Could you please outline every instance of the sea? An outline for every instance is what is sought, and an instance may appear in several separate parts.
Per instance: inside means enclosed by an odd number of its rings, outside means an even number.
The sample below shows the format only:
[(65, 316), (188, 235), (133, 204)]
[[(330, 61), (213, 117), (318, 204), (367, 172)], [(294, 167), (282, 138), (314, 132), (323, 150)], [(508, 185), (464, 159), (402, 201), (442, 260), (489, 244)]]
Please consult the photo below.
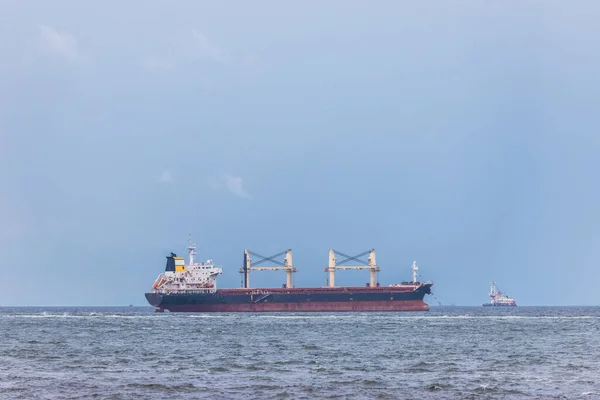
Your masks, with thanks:
[(600, 307), (432, 307), (429, 312), (388, 313), (294, 313), (276, 314), (230, 313), (208, 314), (155, 312), (151, 307), (72, 307), (0, 308), (0, 399), (600, 399)]

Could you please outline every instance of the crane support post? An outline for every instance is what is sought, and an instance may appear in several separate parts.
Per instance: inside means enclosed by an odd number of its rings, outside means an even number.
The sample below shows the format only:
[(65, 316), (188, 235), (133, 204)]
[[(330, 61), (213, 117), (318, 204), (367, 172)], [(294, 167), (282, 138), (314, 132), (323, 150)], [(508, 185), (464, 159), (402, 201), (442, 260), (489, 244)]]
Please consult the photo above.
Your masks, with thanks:
[(329, 276), (329, 286), (331, 287), (335, 287), (335, 276), (336, 262), (335, 253), (333, 249), (329, 249), (329, 262), (328, 266)]
[[(341, 252), (331, 249), (330, 248), (329, 257), (329, 265), (324, 269), (329, 272), (329, 286), (334, 288), (335, 282), (335, 270), (339, 269), (343, 270), (352, 269), (360, 270), (365, 269), (369, 269), (370, 275), (370, 279), (369, 286), (374, 288), (377, 284), (376, 279), (376, 273), (380, 271), (380, 267), (376, 263), (376, 258), (375, 249), (372, 249), (355, 256), (350, 256)], [(342, 265), (346, 262), (351, 260), (363, 265), (353, 266)], [(335, 256), (338, 255), (345, 257), (341, 262), (337, 262)], [(364, 256), (369, 254), (368, 261), (365, 261), (359, 258)]]
[(250, 288), (250, 274), (251, 258), (249, 252), (245, 248), (244, 253), (244, 268), (243, 266), (244, 274), (244, 287), (246, 288)]
[(376, 250), (372, 249), (369, 256), (368, 263), (369, 267), (371, 267), (370, 270), (370, 287), (375, 287), (376, 283), (376, 258), (375, 251)]
[(290, 288), (293, 287), (292, 278), (293, 268), (292, 257), (292, 253), (291, 249), (286, 252), (285, 258), (286, 278), (286, 287)]
[[(239, 269), (239, 273), (244, 273), (244, 287), (249, 289), (250, 273), (252, 271), (271, 271), (282, 270), (286, 272), (286, 287), (293, 287), (293, 283), (292, 274), (298, 270), (293, 266), (292, 257), (292, 250), (290, 249), (276, 254), (269, 257), (266, 257), (246, 249), (244, 252), (244, 263), (243, 267)], [(276, 267), (266, 266), (257, 266), (267, 261), (270, 261), (277, 265)], [(284, 263), (275, 259), (275, 258), (285, 254)], [(260, 259), (252, 264), (251, 255), (259, 258)]]

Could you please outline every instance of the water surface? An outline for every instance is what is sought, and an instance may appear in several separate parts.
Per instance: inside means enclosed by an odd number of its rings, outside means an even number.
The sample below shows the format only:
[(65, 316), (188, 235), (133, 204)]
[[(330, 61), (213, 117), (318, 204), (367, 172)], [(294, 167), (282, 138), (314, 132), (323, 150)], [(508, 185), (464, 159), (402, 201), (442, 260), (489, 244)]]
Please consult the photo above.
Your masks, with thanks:
[(406, 313), (374, 313), (198, 314), (154, 313), (150, 307), (125, 307), (121, 308), (0, 308), (0, 331), (5, 339), (0, 343), (0, 399), (87, 399), (91, 398), (132, 399), (148, 398), (165, 399), (264, 399), (268, 398), (313, 399), (374, 398), (383, 399), (489, 399), (538, 398), (591, 399), (600, 398), (600, 308), (589, 307), (543, 308), (539, 307), (495, 308), (473, 307), (432, 307), (430, 312)]

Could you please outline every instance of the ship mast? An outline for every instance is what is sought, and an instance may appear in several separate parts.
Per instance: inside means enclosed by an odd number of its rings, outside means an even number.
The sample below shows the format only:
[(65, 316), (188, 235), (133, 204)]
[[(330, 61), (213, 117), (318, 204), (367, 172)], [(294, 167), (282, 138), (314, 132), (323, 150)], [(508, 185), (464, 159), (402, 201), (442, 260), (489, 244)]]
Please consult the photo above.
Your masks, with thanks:
[(416, 284), (417, 280), (417, 272), (419, 268), (418, 267), (416, 263), (416, 261), (413, 261), (412, 267), (413, 275), (413, 283)]
[(195, 250), (196, 248), (195, 244), (192, 244), (191, 234), (189, 235), (188, 244), (189, 264), (189, 265), (193, 265), (194, 263), (194, 255), (196, 254)]

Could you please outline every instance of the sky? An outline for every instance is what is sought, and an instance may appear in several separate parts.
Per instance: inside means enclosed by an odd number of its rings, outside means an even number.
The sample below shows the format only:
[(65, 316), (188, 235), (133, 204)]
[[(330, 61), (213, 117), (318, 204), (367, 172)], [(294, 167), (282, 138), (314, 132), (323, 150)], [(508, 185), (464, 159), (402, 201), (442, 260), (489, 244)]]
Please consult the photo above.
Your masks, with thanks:
[[(521, 305), (600, 305), (600, 206), (600, 163), (599, 2), (589, 1), (376, 1), (232, 2), (162, 1), (106, 2), (1, 0), (0, 5), (0, 268), (0, 305), (146, 305), (144, 295), (164, 267), (168, 253), (184, 254), (189, 233), (197, 245), (199, 259), (212, 259), (223, 268), (218, 287), (239, 287), (244, 248), (267, 256), (291, 248), (296, 269), (294, 286), (320, 286), (326, 283), (325, 267), (330, 247), (352, 256), (375, 247), (382, 285), (410, 279), (413, 259), (420, 265), (420, 279), (435, 282), (428, 304), (479, 305), (487, 300), (491, 280)], [(252, 285), (277, 288), (286, 281), (284, 272), (253, 272)], [(369, 280), (367, 271), (339, 271), (336, 284), (362, 286)]]

